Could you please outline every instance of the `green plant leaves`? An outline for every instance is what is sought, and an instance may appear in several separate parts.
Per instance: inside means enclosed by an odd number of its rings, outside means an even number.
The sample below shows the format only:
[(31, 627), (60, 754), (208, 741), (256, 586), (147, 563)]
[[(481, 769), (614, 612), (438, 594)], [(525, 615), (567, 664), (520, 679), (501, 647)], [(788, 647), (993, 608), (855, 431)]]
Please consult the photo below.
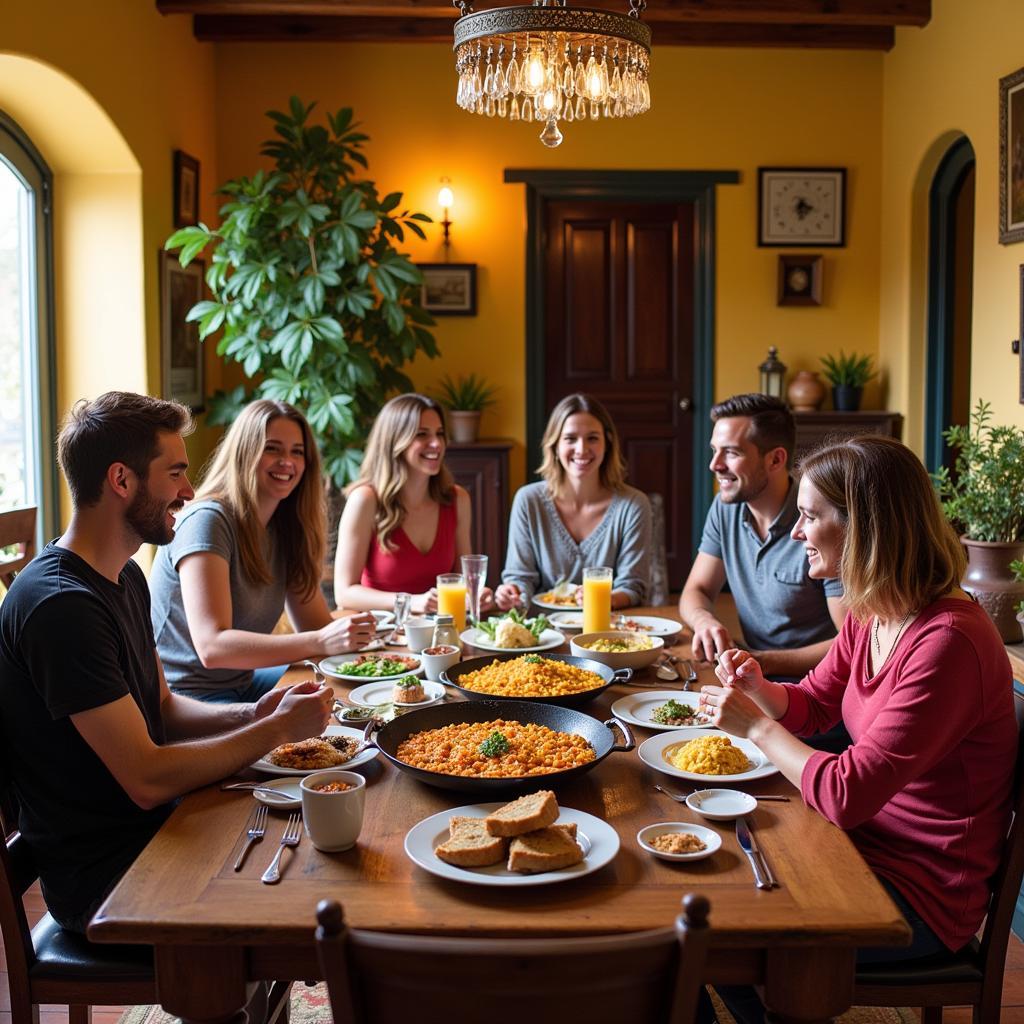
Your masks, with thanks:
[(872, 357), (868, 355), (859, 356), (855, 352), (847, 355), (841, 350), (839, 356), (826, 355), (820, 358), (826, 377), (833, 387), (861, 387), (878, 374), (872, 368)]

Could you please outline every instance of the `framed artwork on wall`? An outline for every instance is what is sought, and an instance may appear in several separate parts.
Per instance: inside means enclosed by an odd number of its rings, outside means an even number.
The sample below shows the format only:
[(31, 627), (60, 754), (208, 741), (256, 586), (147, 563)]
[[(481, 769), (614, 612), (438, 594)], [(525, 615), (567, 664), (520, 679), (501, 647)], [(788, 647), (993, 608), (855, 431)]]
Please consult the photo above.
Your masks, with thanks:
[(204, 409), (205, 382), (203, 346), (199, 339), (197, 322), (185, 322), (189, 310), (202, 299), (204, 284), (204, 263), (195, 259), (185, 268), (181, 267), (176, 255), (161, 250), (160, 257), (161, 333), (162, 389), (164, 397), (176, 400), (190, 407), (194, 413)]
[(1024, 67), (1000, 80), (999, 132), (1000, 136), (1000, 215), (999, 240), (1002, 245), (1024, 241)]
[(779, 254), (777, 304), (781, 306), (819, 306), (822, 301), (822, 266), (823, 260), (821, 255), (795, 254)]
[(196, 224), (199, 218), (199, 161), (180, 150), (175, 150), (173, 164), (173, 221), (175, 229)]
[(477, 311), (476, 271), (478, 266), (474, 263), (421, 263), (417, 265), (423, 276), (422, 295), (421, 302), (424, 308), (434, 316), (475, 316)]
[(762, 247), (841, 247), (845, 245), (845, 214), (846, 168), (797, 168), (759, 167), (758, 172), (759, 203), (758, 226), (758, 245)]

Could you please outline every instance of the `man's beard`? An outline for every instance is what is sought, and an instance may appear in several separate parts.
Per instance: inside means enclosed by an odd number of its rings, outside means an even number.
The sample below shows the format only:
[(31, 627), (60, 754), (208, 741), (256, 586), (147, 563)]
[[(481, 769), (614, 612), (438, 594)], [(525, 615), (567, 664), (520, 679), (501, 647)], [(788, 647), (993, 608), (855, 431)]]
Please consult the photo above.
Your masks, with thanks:
[(137, 494), (125, 514), (126, 522), (141, 539), (145, 543), (164, 545), (170, 543), (174, 536), (174, 529), (167, 525), (166, 518), (167, 512), (182, 507), (181, 501), (168, 504), (153, 499), (144, 480)]

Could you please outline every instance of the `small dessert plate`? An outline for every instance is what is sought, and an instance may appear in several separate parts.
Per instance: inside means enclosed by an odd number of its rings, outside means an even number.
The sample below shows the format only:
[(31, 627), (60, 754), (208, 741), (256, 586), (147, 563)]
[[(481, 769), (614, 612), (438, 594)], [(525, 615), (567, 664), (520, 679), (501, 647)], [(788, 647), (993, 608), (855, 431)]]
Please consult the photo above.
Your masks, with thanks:
[[(674, 821), (654, 824), (645, 827), (637, 833), (637, 841), (644, 850), (661, 859), (673, 861), (686, 861), (703, 859), (711, 855), (721, 847), (722, 840), (719, 834), (711, 828), (687, 822)], [(657, 837), (669, 833), (684, 833), (694, 836), (705, 844), (704, 849), (688, 853), (671, 853), (657, 849), (652, 843)]]
[(757, 808), (757, 799), (751, 795), (740, 791), (728, 789), (706, 789), (693, 792), (686, 799), (685, 803), (692, 810), (711, 820), (731, 820), (750, 813)]

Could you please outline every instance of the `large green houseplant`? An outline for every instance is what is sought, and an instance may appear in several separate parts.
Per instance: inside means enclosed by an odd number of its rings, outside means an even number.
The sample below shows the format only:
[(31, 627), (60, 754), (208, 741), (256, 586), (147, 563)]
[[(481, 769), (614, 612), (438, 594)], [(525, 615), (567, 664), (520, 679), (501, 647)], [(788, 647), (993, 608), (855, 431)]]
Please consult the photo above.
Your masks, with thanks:
[(327, 127), (308, 121), (314, 107), (292, 97), (288, 112), (269, 111), (276, 137), (264, 143), (261, 153), (273, 161), (273, 169), (228, 181), (218, 190), (228, 197), (218, 229), (199, 224), (174, 232), (165, 247), (178, 250), (183, 267), (204, 250), (211, 249), (206, 281), (213, 298), (199, 303), (188, 313), (204, 339), (222, 330), (217, 353), (240, 364), (251, 383), (212, 397), (209, 423), (229, 423), (249, 399), (263, 397), (288, 401), (305, 411), (321, 448), (326, 476), (339, 488), (358, 475), (365, 439), (379, 408), (393, 392), (411, 390), (412, 384), (401, 368), (421, 352), (433, 358), (437, 353), (430, 315), (420, 305), (420, 272), (399, 248), (407, 229), (423, 239), (421, 223), (431, 221), (425, 214), (400, 210), (401, 192), (380, 196), (374, 182), (358, 175), (368, 165), (362, 149), (369, 136), (358, 131), (348, 107), (326, 117)]
[(935, 476), (946, 515), (963, 530), (962, 541), (967, 549), (969, 561), (964, 587), (975, 594), (989, 613), (1006, 642), (1020, 641), (1020, 628), (1015, 618), (1016, 605), (1024, 596), (1024, 583), (1014, 579), (1011, 563), (1024, 557), (1024, 430), (1017, 427), (991, 425), (991, 408), (988, 402), (979, 401), (967, 426), (953, 426), (944, 433), (947, 443), (957, 451), (953, 472), (942, 466)]

